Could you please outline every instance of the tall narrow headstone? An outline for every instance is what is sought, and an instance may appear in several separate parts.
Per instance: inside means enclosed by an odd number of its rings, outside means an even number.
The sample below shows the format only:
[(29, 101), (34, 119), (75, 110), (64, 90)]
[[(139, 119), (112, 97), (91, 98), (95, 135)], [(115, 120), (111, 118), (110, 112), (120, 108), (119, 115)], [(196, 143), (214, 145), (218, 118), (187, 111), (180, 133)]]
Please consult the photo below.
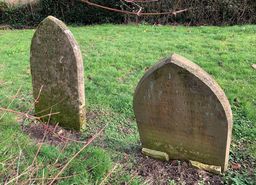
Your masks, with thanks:
[(166, 59), (149, 69), (139, 83), (134, 96), (134, 108), (136, 119), (143, 148), (150, 149), (147, 151), (159, 151), (168, 154), (170, 159), (179, 159), (197, 161), (209, 165), (220, 166), (223, 172), (227, 169), (232, 127), (232, 114), (229, 102), (220, 86), (203, 70), (198, 66), (190, 61), (178, 55), (174, 54), (171, 58)]
[[(35, 109), (36, 115), (40, 117), (48, 114), (52, 114), (50, 118), (50, 123), (57, 123), (61, 126), (68, 129), (80, 130), (80, 129), (85, 122), (85, 106), (84, 83), (84, 78), (83, 59), (78, 44), (70, 31), (63, 22), (54, 17), (49, 16), (40, 23), (33, 37), (31, 45), (31, 53), (30, 60), (33, 88), (33, 94), (36, 101), (35, 104)], [(49, 117), (45, 117), (46, 122)]]

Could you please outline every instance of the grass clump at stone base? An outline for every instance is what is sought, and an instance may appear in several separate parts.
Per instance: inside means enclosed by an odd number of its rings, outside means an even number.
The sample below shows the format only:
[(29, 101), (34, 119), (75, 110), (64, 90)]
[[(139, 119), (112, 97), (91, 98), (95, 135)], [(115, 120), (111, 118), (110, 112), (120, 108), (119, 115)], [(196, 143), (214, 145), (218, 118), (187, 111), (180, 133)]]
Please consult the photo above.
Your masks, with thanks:
[[(253, 184), (255, 180), (255, 166), (256, 160), (255, 156), (256, 118), (256, 71), (251, 65), (256, 63), (256, 26), (208, 27), (163, 26), (129, 25), (101, 25), (99, 26), (73, 27), (71, 29), (80, 46), (84, 58), (85, 76), (85, 88), (87, 103), (87, 111), (88, 125), (87, 130), (83, 131), (79, 137), (80, 140), (84, 141), (94, 134), (107, 123), (108, 125), (103, 133), (71, 163), (61, 176), (67, 178), (57, 179), (59, 184), (101, 183), (104, 178), (106, 183), (119, 184), (126, 182), (132, 184), (151, 183), (160, 184), (178, 182), (210, 183), (215, 184), (219, 182), (230, 184)], [(206, 71), (211, 74), (224, 90), (231, 104), (234, 116), (233, 138), (231, 150), (229, 170), (224, 176), (216, 176), (189, 168), (186, 162), (174, 161), (167, 163), (161, 163), (141, 156), (138, 132), (132, 108), (133, 92), (138, 82), (148, 68), (162, 58), (169, 56), (174, 52), (183, 56), (198, 64)], [(31, 39), (35, 30), (6, 30), (0, 32), (0, 107), (8, 107), (17, 111), (26, 112), (33, 109), (33, 104), (29, 58), (29, 52)], [(13, 115), (7, 114), (0, 121), (1, 138), (0, 145), (0, 174), (1, 182), (7, 182), (23, 172), (31, 164), (38, 149), (36, 141), (20, 130), (20, 124), (32, 124), (28, 121)], [(32, 179), (39, 183), (55, 175), (82, 146), (82, 144), (69, 142), (64, 150), (59, 146), (43, 144), (33, 168), (37, 168), (33, 174), (26, 174), (18, 178), (18, 182), (25, 182)], [(15, 100), (9, 105), (15, 95)]]

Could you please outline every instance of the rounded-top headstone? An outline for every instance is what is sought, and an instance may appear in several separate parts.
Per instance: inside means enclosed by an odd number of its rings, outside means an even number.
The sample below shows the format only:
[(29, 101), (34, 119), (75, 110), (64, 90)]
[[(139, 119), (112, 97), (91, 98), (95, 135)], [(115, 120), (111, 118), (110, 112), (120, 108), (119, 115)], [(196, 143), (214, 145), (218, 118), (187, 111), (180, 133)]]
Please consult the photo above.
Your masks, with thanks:
[[(49, 16), (40, 23), (33, 37), (31, 45), (31, 53), (30, 60), (33, 88), (33, 94), (36, 101), (35, 104), (35, 109), (36, 115), (40, 117), (48, 114), (52, 114), (50, 118), (50, 123), (57, 123), (61, 126), (68, 129), (80, 130), (80, 129), (85, 122), (85, 107), (83, 59), (78, 44), (70, 31), (63, 22), (54, 17)], [(44, 119), (47, 121), (48, 117)]]
[(137, 86), (134, 97), (134, 108), (136, 119), (143, 148), (147, 148), (152, 150), (164, 152), (168, 154), (170, 159), (192, 160), (211, 165), (221, 166), (222, 171), (226, 171), (228, 162), (232, 127), (232, 114), (230, 105), (223, 91), (220, 87), (205, 71), (195, 64), (188, 60), (178, 55), (174, 54), (171, 58), (165, 59), (148, 70)]

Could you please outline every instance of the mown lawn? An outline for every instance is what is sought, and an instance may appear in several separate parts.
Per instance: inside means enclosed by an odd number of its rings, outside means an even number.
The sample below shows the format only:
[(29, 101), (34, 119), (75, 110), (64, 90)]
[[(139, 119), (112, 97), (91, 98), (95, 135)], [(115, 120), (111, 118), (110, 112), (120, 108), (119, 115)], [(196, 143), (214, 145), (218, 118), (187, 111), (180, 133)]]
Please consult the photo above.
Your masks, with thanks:
[[(85, 76), (85, 89), (87, 102), (88, 122), (87, 131), (82, 132), (80, 138), (85, 140), (102, 127), (107, 124), (105, 131), (98, 139), (72, 161), (61, 176), (66, 178), (57, 179), (59, 184), (99, 184), (103, 181), (110, 184), (120, 184), (129, 181), (129, 184), (140, 184), (154, 182), (142, 175), (134, 172), (138, 165), (136, 161), (140, 148), (139, 138), (132, 107), (133, 92), (138, 82), (148, 68), (162, 58), (169, 56), (173, 53), (180, 54), (198, 64), (216, 79), (227, 95), (232, 106), (234, 118), (233, 138), (230, 159), (230, 170), (221, 178), (225, 184), (253, 184), (256, 180), (255, 164), (256, 158), (256, 72), (251, 65), (256, 63), (256, 26), (210, 27), (156, 26), (138, 25), (98, 25), (100, 26), (70, 27), (79, 44), (84, 58)], [(71, 142), (64, 147), (44, 143), (36, 156), (40, 144), (23, 132), (20, 125), (24, 126), (31, 124), (29, 120), (9, 113), (2, 116), (3, 112), (0, 112), (0, 184), (10, 181), (14, 184), (24, 183), (47, 184), (80, 148), (82, 144)], [(29, 62), (29, 52), (31, 39), (35, 30), (2, 30), (0, 34), (0, 107), (9, 108), (17, 111), (33, 113), (33, 105), (31, 81)], [(198, 183), (203, 183), (206, 179), (198, 177)], [(171, 178), (165, 181), (172, 185), (174, 182)], [(160, 181), (155, 180), (155, 184), (159, 184)], [(111, 177), (106, 175), (111, 172)]]

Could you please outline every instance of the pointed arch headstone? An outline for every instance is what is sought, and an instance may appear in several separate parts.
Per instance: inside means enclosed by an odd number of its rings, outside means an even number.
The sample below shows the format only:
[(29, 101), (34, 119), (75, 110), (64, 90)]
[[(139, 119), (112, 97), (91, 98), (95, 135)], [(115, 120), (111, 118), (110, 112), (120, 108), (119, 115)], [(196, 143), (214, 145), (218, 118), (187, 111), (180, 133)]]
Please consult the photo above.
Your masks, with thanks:
[(134, 110), (139, 131), (142, 147), (150, 150), (163, 152), (169, 155), (169, 159), (178, 159), (198, 161), (202, 163), (221, 167), (222, 171), (226, 171), (228, 162), (232, 127), (232, 114), (229, 102), (220, 86), (202, 69), (197, 65), (186, 59), (178, 55), (174, 54), (171, 58), (166, 59), (149, 69), (140, 81), (136, 89), (134, 96)]
[(70, 31), (64, 23), (53, 16), (49, 16), (42, 21), (37, 28), (32, 40), (30, 62), (33, 87), (33, 94), (36, 101), (35, 104), (35, 111), (37, 116), (42, 116), (51, 113), (59, 113), (51, 116), (51, 122), (56, 123), (65, 128), (79, 130), (85, 122), (85, 104), (83, 59), (78, 44)]

